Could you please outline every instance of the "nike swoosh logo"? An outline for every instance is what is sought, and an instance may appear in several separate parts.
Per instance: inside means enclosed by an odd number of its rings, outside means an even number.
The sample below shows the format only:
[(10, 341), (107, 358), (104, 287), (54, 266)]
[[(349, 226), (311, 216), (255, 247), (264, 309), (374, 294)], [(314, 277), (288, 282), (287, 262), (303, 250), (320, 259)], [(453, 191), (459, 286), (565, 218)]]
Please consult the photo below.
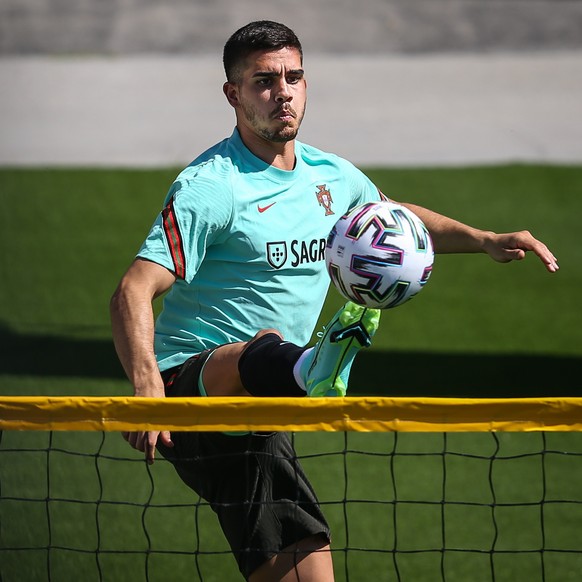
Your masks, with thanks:
[(260, 214), (264, 212), (273, 206), (273, 205), (277, 203), (275, 202), (272, 203), (266, 206), (262, 207), (259, 205), (258, 204), (257, 208)]

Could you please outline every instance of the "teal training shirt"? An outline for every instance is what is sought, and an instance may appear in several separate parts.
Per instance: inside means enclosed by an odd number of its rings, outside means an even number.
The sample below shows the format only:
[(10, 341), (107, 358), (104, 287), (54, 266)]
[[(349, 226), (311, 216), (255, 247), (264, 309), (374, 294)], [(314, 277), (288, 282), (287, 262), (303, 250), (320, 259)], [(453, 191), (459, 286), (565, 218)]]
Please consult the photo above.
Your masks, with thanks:
[(205, 349), (232, 342), (250, 340), (260, 329), (274, 328), (280, 331), (286, 340), (301, 345), (309, 343), (330, 283), (323, 258), (326, 238), (337, 220), (351, 208), (362, 203), (380, 199), (380, 192), (364, 174), (348, 161), (295, 141), (296, 168), (289, 172), (270, 166), (246, 149), (236, 128), (232, 136), (205, 152), (180, 173), (168, 192), (163, 209), (138, 253), (139, 257), (158, 263), (174, 273), (178, 279), (163, 300), (163, 309), (156, 322), (155, 351), (161, 371), (175, 366)]

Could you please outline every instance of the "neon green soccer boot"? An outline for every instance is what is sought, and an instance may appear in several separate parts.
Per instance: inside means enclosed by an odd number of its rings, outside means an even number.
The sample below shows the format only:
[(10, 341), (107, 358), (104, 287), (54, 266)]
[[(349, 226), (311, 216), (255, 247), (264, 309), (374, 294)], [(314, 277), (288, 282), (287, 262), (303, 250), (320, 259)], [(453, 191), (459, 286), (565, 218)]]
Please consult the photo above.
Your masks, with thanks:
[(331, 396), (345, 396), (352, 364), (357, 353), (360, 349), (371, 345), (371, 339), (378, 328), (380, 317), (380, 310), (364, 307), (348, 301), (334, 316), (325, 328), (321, 337), (301, 366), (300, 373), (304, 380), (308, 395), (312, 397)]

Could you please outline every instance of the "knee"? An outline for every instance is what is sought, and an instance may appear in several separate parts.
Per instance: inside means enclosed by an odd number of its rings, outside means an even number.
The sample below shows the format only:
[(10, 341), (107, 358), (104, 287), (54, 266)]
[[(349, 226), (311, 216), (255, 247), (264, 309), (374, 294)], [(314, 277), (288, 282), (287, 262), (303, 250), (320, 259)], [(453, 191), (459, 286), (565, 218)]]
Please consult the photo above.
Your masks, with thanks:
[(270, 334), (274, 334), (278, 336), (283, 341), (283, 335), (277, 330), (273, 328), (268, 328), (259, 331), (252, 339), (245, 343), (242, 352), (250, 344), (255, 341), (266, 335)]
[(203, 373), (203, 383), (208, 396), (246, 396), (250, 395), (243, 385), (239, 371), (240, 362), (248, 347), (267, 335), (274, 334), (274, 339), (282, 340), (282, 335), (277, 329), (265, 329), (259, 331), (249, 342), (237, 342), (220, 346), (215, 350), (205, 366)]
[(245, 346), (238, 359), (238, 372), (242, 386), (248, 393), (254, 396), (305, 396), (305, 392), (299, 387), (294, 377), (293, 368), (304, 349), (289, 342), (284, 342), (281, 333), (272, 329), (265, 329), (257, 333)]

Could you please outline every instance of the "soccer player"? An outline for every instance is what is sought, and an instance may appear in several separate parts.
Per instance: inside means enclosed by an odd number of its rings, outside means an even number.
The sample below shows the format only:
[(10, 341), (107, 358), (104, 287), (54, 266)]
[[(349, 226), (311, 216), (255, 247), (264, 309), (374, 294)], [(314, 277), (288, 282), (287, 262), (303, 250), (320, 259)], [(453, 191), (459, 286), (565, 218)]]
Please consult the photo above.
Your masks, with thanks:
[[(306, 82), (301, 45), (294, 32), (282, 24), (262, 20), (248, 24), (233, 34), (224, 47), (225, 96), (235, 112), (236, 126), (231, 136), (200, 155), (176, 178), (146, 239), (111, 300), (112, 329), (117, 352), (138, 397), (193, 396), (345, 395), (351, 363), (359, 349), (368, 345), (379, 323), (379, 311), (348, 303), (332, 319), (316, 346), (306, 350), (329, 286), (323, 254), (326, 237), (339, 217), (356, 205), (382, 198), (377, 187), (349, 162), (299, 142), (297, 136), (306, 108)], [(252, 582), (293, 580), (325, 582), (333, 580), (329, 529), (314, 492), (295, 457), (289, 438), (283, 433), (267, 434), (175, 433), (152, 431), (123, 434), (126, 440), (153, 462), (156, 447), (175, 467), (182, 480), (212, 504), (244, 577)], [(528, 250), (536, 254), (551, 273), (559, 269), (555, 258), (545, 245), (526, 231), (502, 234), (479, 230), (412, 204), (405, 204), (424, 221), (432, 236), (436, 252), (484, 252), (500, 263), (523, 259)], [(152, 300), (165, 293), (162, 312), (154, 325)]]

